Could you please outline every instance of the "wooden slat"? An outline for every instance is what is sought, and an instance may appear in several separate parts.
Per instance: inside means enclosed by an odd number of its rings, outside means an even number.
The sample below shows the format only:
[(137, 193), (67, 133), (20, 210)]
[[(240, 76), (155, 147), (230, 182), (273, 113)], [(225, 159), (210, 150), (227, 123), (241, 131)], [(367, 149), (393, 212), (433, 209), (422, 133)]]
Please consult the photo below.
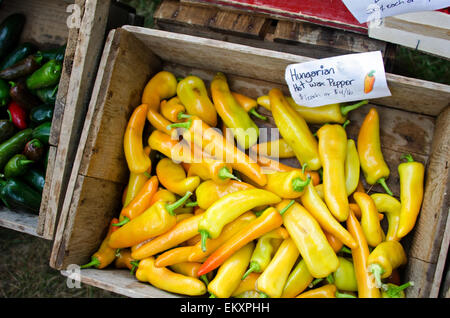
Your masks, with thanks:
[(66, 194), (56, 230), (50, 261), (50, 266), (57, 269), (61, 269), (61, 263), (63, 260), (65, 253), (65, 246), (72, 233), (71, 220), (73, 220), (74, 216), (73, 214), (69, 214), (70, 207), (75, 196), (74, 192), (77, 185), (79, 168), (89, 130), (90, 123), (95, 112), (95, 107), (97, 100), (101, 98), (100, 95), (104, 97), (106, 93), (104, 90), (102, 95), (99, 89), (108, 83), (110, 76), (110, 72), (105, 72), (106, 65), (111, 65), (114, 55), (111, 53), (112, 41), (115, 31), (111, 31), (106, 41), (101, 60), (97, 74), (97, 78), (95, 82), (89, 107), (86, 117), (84, 126), (85, 126), (80, 137), (79, 147), (77, 151), (75, 160), (73, 164), (71, 173), (66, 192)]
[(73, 162), (84, 118), (87, 108), (88, 99), (93, 83), (105, 32), (108, 14), (111, 1), (86, 0), (85, 9), (78, 36), (77, 43), (67, 96), (58, 141), (58, 147), (54, 163), (51, 184), (47, 186), (47, 190), (53, 194), (49, 198), (42, 235), (45, 237), (53, 237), (59, 211), (62, 205), (62, 197), (64, 196), (67, 184), (67, 179), (70, 175), (71, 167), (70, 163)]
[(38, 215), (29, 213), (29, 212), (15, 210), (13, 211), (2, 206), (0, 209), (0, 226), (11, 229), (17, 231), (29, 234), (34, 236), (38, 236), (36, 232), (38, 221)]
[(429, 263), (419, 259), (412, 257), (408, 257), (408, 263), (404, 273), (404, 277), (405, 281), (414, 281), (414, 286), (407, 288), (405, 292), (407, 298), (429, 298), (432, 287), (433, 289), (433, 284), (440, 284), (437, 282), (433, 282), (434, 275), (436, 267), (436, 264)]
[[(130, 279), (130, 272), (122, 270), (113, 270), (109, 269), (100, 271), (93, 269), (83, 269), (80, 273), (81, 282), (86, 284), (91, 285), (122, 295), (135, 298), (179, 298), (180, 296), (157, 289), (145, 283)], [(63, 271), (61, 271), (62, 275), (70, 278), (74, 273)]]
[(117, 208), (123, 191), (123, 185), (109, 181), (86, 177), (80, 175), (77, 179), (74, 191), (70, 201), (72, 202), (69, 212), (72, 216), (65, 225), (64, 231), (58, 233), (62, 236), (55, 238), (54, 249), (57, 248), (57, 251), (50, 261), (51, 266), (55, 265), (56, 268), (64, 268), (72, 263), (77, 264), (88, 263), (91, 256), (99, 246), (106, 233), (110, 221), (118, 212)]
[[(120, 63), (114, 64), (111, 80), (107, 86), (101, 88), (109, 93), (103, 102), (105, 106), (98, 109), (97, 117), (88, 126), (94, 139), (88, 139), (84, 153), (83, 162), (80, 168), (80, 173), (84, 175), (122, 183), (126, 183), (128, 179), (128, 172), (121, 169), (127, 165), (123, 152), (123, 137), (116, 131), (124, 131), (132, 111), (140, 102), (143, 90), (149, 79), (149, 74), (153, 74), (161, 68), (159, 60), (144, 48), (142, 43), (138, 41), (132, 36), (125, 35), (121, 40), (120, 48), (117, 52), (117, 59), (120, 59)], [(130, 89), (122, 84), (128, 80), (131, 71), (133, 75), (134, 89)]]
[(316, 46), (316, 50), (324, 49), (333, 50), (337, 52), (342, 52), (342, 54), (353, 52), (354, 53), (373, 51), (381, 51), (383, 56), (384, 56), (386, 48), (386, 42), (371, 39), (364, 35), (347, 32), (342, 30), (332, 29), (307, 23), (286, 21), (278, 21), (273, 37), (273, 41), (286, 42), (307, 44)]
[[(66, 195), (55, 237), (50, 265), (61, 270), (66, 252), (67, 242), (72, 235), (72, 231), (78, 232), (79, 228), (73, 228), (73, 219), (78, 213), (77, 208), (80, 200), (76, 193), (81, 191), (78, 181), (84, 175), (90, 174), (94, 176), (93, 181), (102, 176), (105, 180), (110, 176), (115, 176), (112, 181), (125, 182), (126, 177), (126, 165), (121, 149), (123, 149), (121, 134), (117, 134), (118, 128), (116, 124), (124, 123), (130, 114), (133, 107), (137, 106), (144, 86), (148, 79), (148, 75), (154, 73), (160, 66), (158, 59), (142, 47), (142, 44), (129, 34), (120, 30), (118, 32), (111, 30), (106, 41), (90, 103), (75, 159), (72, 166), (71, 176), (67, 188)], [(139, 91), (130, 91), (126, 85), (122, 85), (123, 75), (135, 74), (133, 83), (140, 84)], [(114, 124), (110, 124), (108, 129), (112, 129), (109, 135), (99, 131), (102, 125), (108, 125), (107, 118), (119, 121)], [(103, 106), (116, 107), (117, 113), (112, 113)], [(137, 70), (146, 71), (139, 79)], [(109, 88), (112, 77), (116, 86)], [(82, 251), (84, 257), (89, 257), (89, 252)], [(120, 55), (121, 63), (115, 63)], [(110, 146), (101, 145), (102, 141)], [(109, 219), (102, 226), (107, 226)], [(104, 114), (106, 120), (101, 120)], [(108, 150), (114, 150), (114, 155)], [(102, 162), (101, 158), (109, 160)], [(111, 184), (119, 184), (111, 181)], [(64, 256), (58, 258), (59, 254)], [(119, 118), (118, 114), (123, 114)]]
[(447, 58), (450, 58), (450, 42), (449, 38), (450, 30), (450, 16), (446, 13), (435, 11), (426, 11), (424, 12), (416, 12), (390, 17), (383, 19), (381, 24), (369, 27), (369, 36), (372, 38), (398, 44), (421, 51), (433, 54)]
[(172, 23), (196, 30), (212, 30), (226, 34), (237, 34), (245, 37), (262, 38), (265, 26), (268, 21), (266, 18), (249, 14), (218, 10), (217, 8), (192, 6), (182, 4), (178, 1), (168, 0), (170, 1), (163, 1), (156, 12), (154, 18), (157, 23)]
[(449, 199), (448, 195), (449, 183), (450, 139), (450, 106), (440, 115), (439, 115), (436, 122), (435, 135), (433, 139), (430, 159), (427, 168), (427, 173), (425, 183), (425, 192), (421, 211), (418, 220), (416, 224), (410, 252), (411, 255), (426, 262), (436, 264), (438, 260), (440, 249), (449, 211)]

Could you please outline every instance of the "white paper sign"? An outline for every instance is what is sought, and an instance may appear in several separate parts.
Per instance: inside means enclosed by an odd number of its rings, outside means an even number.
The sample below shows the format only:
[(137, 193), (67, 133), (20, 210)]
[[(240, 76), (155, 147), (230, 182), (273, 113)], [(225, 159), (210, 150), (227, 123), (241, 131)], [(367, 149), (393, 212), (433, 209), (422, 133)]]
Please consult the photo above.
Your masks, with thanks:
[(437, 10), (450, 6), (450, 0), (343, 0), (344, 3), (349, 10), (358, 21), (359, 23), (363, 23), (371, 21), (375, 21), (388, 16), (392, 16), (412, 12)]
[(310, 107), (316, 107), (336, 103), (355, 101), (382, 97), (391, 96), (386, 80), (383, 59), (380, 51), (351, 54), (317, 60), (310, 62), (287, 65), (285, 75), (285, 79), (287, 83), (292, 97), (297, 104)]

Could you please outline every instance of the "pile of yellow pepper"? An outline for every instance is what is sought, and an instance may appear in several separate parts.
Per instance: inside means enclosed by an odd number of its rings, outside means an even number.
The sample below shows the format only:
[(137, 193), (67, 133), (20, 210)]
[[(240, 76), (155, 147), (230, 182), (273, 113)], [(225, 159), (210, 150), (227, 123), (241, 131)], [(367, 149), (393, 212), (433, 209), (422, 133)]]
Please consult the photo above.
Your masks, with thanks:
[[(336, 104), (313, 108), (300, 106), (276, 88), (256, 100), (230, 90), (226, 75), (218, 72), (211, 81), (209, 92), (202, 78), (192, 75), (178, 79), (172, 72), (162, 71), (152, 77), (144, 89), (141, 105), (134, 109), (124, 135), (124, 151), (130, 174), (122, 199), (120, 214), (111, 221), (108, 233), (91, 262), (82, 266), (101, 269), (110, 266), (129, 269), (137, 279), (169, 292), (190, 296), (206, 295), (219, 298), (335, 298), (405, 297), (404, 290), (414, 282), (401, 283), (398, 269), (408, 261), (400, 240), (414, 228), (422, 204), (424, 181), (424, 165), (406, 154), (398, 168), (400, 183), (400, 198), (395, 198), (386, 183), (390, 171), (383, 157), (380, 144), (379, 117), (376, 108), (371, 108), (360, 127), (357, 140), (348, 139), (345, 128), (347, 113), (369, 103), (365, 101), (352, 105)], [(268, 119), (255, 111), (259, 105), (270, 111), (280, 134), (278, 140), (260, 141), (258, 128), (252, 117), (262, 120)], [(363, 187), (362, 179), (369, 185), (381, 184), (387, 193), (368, 194)], [(276, 159), (297, 157), (300, 169), (283, 164)], [(381, 220), (387, 215), (387, 233), (383, 229)], [(260, 154), (256, 160), (250, 160), (250, 153)], [(321, 125), (314, 134), (310, 125)], [(231, 140), (224, 135), (232, 133)], [(276, 157), (271, 153), (275, 149)]]

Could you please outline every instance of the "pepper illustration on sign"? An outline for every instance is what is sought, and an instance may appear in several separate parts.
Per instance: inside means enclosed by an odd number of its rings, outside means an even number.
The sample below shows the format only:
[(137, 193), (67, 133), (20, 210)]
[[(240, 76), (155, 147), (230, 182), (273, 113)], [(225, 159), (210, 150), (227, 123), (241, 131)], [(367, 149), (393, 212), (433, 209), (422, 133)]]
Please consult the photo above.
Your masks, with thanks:
[(364, 81), (364, 93), (366, 94), (370, 93), (373, 89), (375, 80), (375, 75), (374, 77), (375, 70), (371, 70), (370, 72), (366, 74)]

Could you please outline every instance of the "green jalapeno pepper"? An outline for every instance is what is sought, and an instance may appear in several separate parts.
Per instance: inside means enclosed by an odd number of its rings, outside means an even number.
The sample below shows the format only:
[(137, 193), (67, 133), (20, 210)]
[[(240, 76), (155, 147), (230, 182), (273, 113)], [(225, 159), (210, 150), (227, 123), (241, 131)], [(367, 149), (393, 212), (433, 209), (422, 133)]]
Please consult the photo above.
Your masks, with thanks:
[(4, 120), (0, 120), (0, 143), (10, 138), (14, 135), (15, 131), (15, 127), (11, 120), (2, 119)]
[(28, 42), (24, 42), (18, 46), (4, 58), (0, 64), (0, 70), (3, 70), (12, 66), (21, 61), (30, 55), (35, 53), (37, 50), (36, 46), (33, 44)]
[(45, 144), (48, 144), (49, 142), (51, 127), (51, 122), (45, 122), (41, 124), (33, 129), (32, 136), (33, 139), (38, 139)]
[(5, 106), (9, 103), (10, 99), (9, 89), (10, 90), (8, 83), (4, 80), (0, 78), (0, 107), (4, 107)]
[(11, 209), (24, 209), (33, 212), (38, 213), (40, 208), (41, 200), (42, 199), (40, 194), (23, 181), (16, 178), (12, 178), (7, 180), (0, 179), (0, 198), (7, 207)]
[(32, 167), (20, 178), (22, 179), (35, 190), (42, 194), (45, 183), (45, 175), (43, 171), (39, 169)]
[(17, 177), (22, 175), (26, 173), (31, 164), (35, 163), (34, 162), (33, 160), (29, 160), (25, 155), (21, 154), (16, 154), (9, 160), (5, 166), (4, 171), (4, 175), (6, 178)]
[(39, 124), (41, 124), (45, 122), (49, 122), (52, 120), (53, 116), (54, 109), (53, 105), (43, 104), (32, 109), (29, 116), (32, 123)]
[(54, 86), (59, 83), (60, 78), (62, 70), (62, 63), (54, 59), (45, 63), (42, 67), (37, 70), (27, 78), (26, 82), (29, 89), (32, 90)]
[(0, 144), (0, 170), (2, 170), (8, 161), (15, 155), (22, 152), (27, 142), (32, 139), (32, 135), (33, 129), (27, 128), (17, 133), (13, 136), (7, 140)]

